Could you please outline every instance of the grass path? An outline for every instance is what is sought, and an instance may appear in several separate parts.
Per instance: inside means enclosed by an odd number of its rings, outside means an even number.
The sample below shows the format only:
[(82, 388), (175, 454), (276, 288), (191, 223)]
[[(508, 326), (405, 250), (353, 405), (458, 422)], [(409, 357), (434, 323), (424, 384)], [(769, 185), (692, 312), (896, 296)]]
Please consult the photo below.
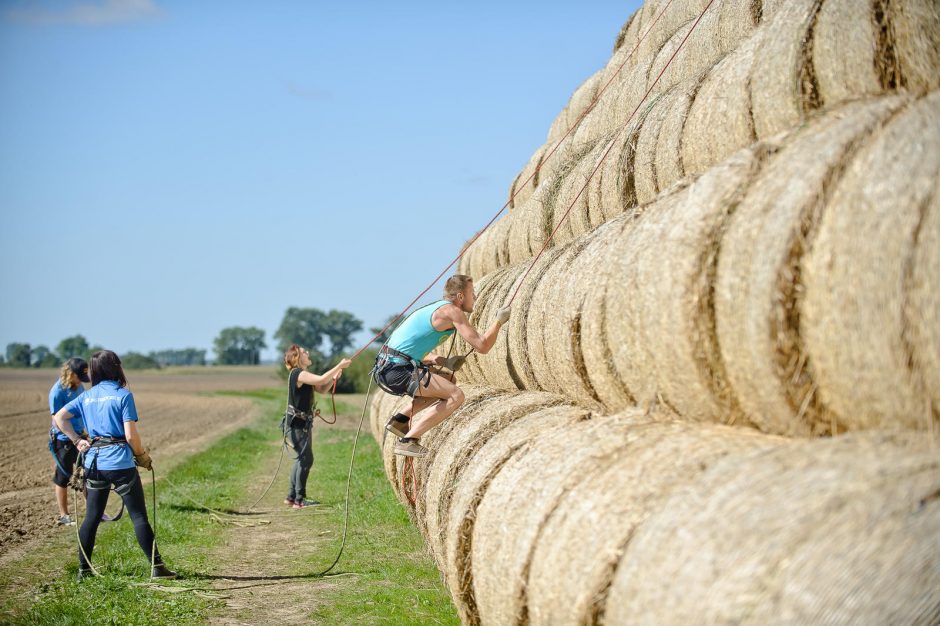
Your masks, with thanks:
[[(386, 483), (378, 447), (366, 431), (360, 436), (350, 500), (350, 524), (347, 548), (332, 577), (311, 577), (331, 563), (340, 545), (346, 476), (359, 411), (350, 406), (339, 406), (344, 415), (335, 427), (317, 423), (314, 449), (316, 458), (307, 493), (324, 504), (295, 512), (282, 505), (292, 453), (286, 452), (278, 481), (258, 507), (260, 515), (223, 516), (223, 524), (193, 505), (187, 496), (218, 510), (242, 510), (254, 501), (272, 476), (278, 458), (281, 389), (245, 393), (263, 405), (265, 415), (253, 426), (236, 431), (162, 475), (158, 461), (158, 542), (169, 565), (180, 572), (182, 579), (157, 588), (145, 586), (148, 564), (136, 544), (128, 520), (101, 526), (94, 559), (104, 576), (77, 583), (74, 534), (62, 533), (36, 551), (0, 571), (0, 622), (19, 624), (293, 624), (458, 624), (458, 618), (432, 561), (425, 552), (421, 538)], [(255, 525), (231, 525), (231, 519)], [(147, 485), (148, 508), (151, 495)]]

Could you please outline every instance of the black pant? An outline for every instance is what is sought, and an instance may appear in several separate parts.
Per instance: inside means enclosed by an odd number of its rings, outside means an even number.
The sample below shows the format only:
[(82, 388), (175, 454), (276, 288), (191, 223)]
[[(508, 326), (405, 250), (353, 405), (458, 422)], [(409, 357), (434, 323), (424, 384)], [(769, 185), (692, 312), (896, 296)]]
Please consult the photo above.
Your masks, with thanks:
[(56, 459), (56, 465), (53, 480), (54, 484), (60, 487), (67, 487), (78, 455), (78, 451), (70, 441), (64, 441), (54, 437), (52, 445), (54, 455)]
[(291, 427), (289, 431), (290, 442), (297, 456), (290, 475), (288, 499), (301, 500), (306, 497), (306, 484), (314, 459), (312, 448), (312, 423), (297, 427)]
[(133, 523), (137, 541), (149, 560), (154, 549), (153, 563), (163, 563), (154, 543), (154, 532), (148, 521), (143, 487), (136, 468), (116, 470), (103, 470), (97, 469), (90, 471), (88, 475), (89, 481), (103, 481), (109, 484), (104, 488), (88, 488), (86, 502), (87, 510), (79, 534), (82, 549), (79, 553), (79, 562), (82, 569), (88, 569), (82, 550), (90, 559), (94, 548), (96, 534), (111, 491), (110, 486), (113, 485), (122, 498), (126, 509)]

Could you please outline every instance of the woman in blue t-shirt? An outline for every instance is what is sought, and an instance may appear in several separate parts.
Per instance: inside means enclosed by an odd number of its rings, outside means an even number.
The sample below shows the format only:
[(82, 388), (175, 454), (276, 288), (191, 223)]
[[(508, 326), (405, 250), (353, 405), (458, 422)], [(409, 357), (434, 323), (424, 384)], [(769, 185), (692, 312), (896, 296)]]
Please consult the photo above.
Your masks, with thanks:
[[(56, 425), (84, 455), (84, 465), (87, 477), (87, 512), (79, 532), (79, 578), (93, 573), (90, 563), (98, 526), (101, 522), (112, 486), (121, 497), (133, 523), (136, 537), (141, 548), (153, 564), (151, 578), (175, 578), (176, 574), (165, 566), (154, 542), (154, 532), (148, 521), (143, 488), (135, 464), (150, 470), (151, 460), (143, 445), (136, 426), (138, 417), (132, 393), (126, 389), (127, 381), (118, 356), (113, 351), (103, 350), (92, 354), (90, 366), (92, 388), (60, 409), (54, 416)], [(81, 417), (91, 441), (80, 439), (70, 423), (71, 417)]]
[[(57, 428), (53, 422), (50, 432), (49, 448), (55, 459), (55, 467), (53, 479), (59, 514), (55, 522), (59, 525), (75, 525), (69, 513), (67, 488), (78, 454), (78, 450), (68, 437)], [(49, 393), (50, 414), (54, 415), (69, 402), (82, 394), (85, 390), (82, 382), (89, 382), (88, 365), (84, 359), (72, 357), (61, 368), (60, 377), (53, 385)], [(73, 430), (80, 435), (85, 431), (81, 418), (75, 417), (71, 421)]]

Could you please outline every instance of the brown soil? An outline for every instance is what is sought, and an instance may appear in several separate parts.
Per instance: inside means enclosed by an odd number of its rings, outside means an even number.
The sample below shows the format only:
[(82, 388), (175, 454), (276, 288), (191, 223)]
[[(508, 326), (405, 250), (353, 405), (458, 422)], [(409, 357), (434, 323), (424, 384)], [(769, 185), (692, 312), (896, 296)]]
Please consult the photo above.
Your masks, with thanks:
[[(31, 545), (57, 531), (54, 522), (57, 512), (51, 480), (55, 465), (47, 449), (48, 433), (51, 423), (47, 401), (49, 390), (57, 376), (57, 370), (0, 370), (0, 428), (4, 430), (6, 444), (0, 450), (0, 564), (23, 553)], [(134, 393), (140, 417), (139, 427), (144, 442), (164, 472), (185, 457), (205, 447), (214, 439), (254, 420), (258, 415), (255, 403), (248, 398), (210, 397), (211, 392), (222, 390), (248, 390), (280, 385), (271, 366), (257, 368), (212, 368), (187, 370), (178, 368), (157, 372), (129, 373), (129, 387)]]

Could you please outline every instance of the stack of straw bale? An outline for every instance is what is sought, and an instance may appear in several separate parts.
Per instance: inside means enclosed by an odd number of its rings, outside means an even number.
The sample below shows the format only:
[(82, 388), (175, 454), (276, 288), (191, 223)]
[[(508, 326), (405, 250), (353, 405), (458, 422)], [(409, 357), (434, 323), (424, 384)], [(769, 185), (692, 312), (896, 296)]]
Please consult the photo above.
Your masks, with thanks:
[(382, 430), (386, 419), (411, 401), (379, 394), (372, 402), (372, 424), (391, 484), (423, 534), (465, 624), (940, 623), (940, 205), (940, 4), (935, 0), (715, 0), (703, 15), (707, 0), (650, 0), (620, 28), (610, 62), (581, 85), (550, 127), (548, 138), (510, 184), (509, 212), (466, 249), (459, 270), (474, 277), (478, 300), (470, 321), (483, 330), (511, 298), (513, 314), (488, 355), (472, 354), (461, 372), (464, 406), (421, 439), (431, 453), (413, 462), (416, 487), (413, 504), (400, 489), (403, 462)]

